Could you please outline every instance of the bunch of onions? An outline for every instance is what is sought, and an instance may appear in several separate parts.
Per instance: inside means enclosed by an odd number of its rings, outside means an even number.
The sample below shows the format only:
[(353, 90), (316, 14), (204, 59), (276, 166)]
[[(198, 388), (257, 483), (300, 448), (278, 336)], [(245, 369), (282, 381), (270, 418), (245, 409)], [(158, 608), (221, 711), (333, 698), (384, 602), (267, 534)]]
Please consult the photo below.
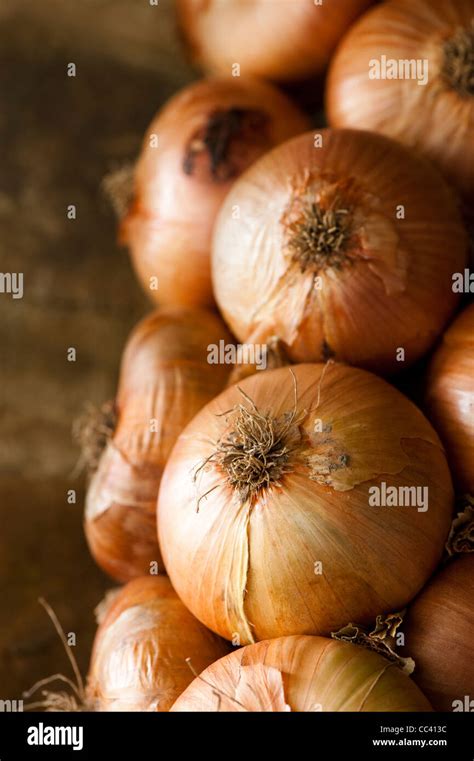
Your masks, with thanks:
[[(332, 62), (327, 85), (327, 113), (331, 125), (337, 127), (354, 127), (378, 131), (419, 149), (439, 164), (446, 175), (470, 198), (474, 198), (474, 30), (474, 0), (451, 0), (444, 2), (429, 0), (389, 0), (369, 12), (353, 26), (341, 44)], [(376, 67), (387, 65), (384, 79)]]
[(309, 125), (307, 117), (272, 85), (250, 79), (229, 77), (196, 82), (177, 94), (154, 119), (146, 133), (141, 154), (135, 170), (133, 200), (121, 226), (120, 240), (129, 246), (134, 267), (145, 290), (153, 300), (163, 305), (203, 306), (213, 304), (209, 259), (212, 229), (216, 214), (226, 194), (238, 175), (267, 150), (289, 138), (306, 130)]
[[(450, 525), (453, 497), (451, 481), (445, 455), (437, 435), (420, 411), (390, 384), (365, 371), (333, 363), (269, 370), (244, 379), (240, 385), (229, 387), (198, 414), (179, 437), (163, 473), (158, 502), (158, 529), (165, 565), (174, 587), (190, 611), (213, 631), (240, 644), (292, 634), (329, 634), (351, 621), (371, 624), (379, 613), (401, 609), (415, 596), (437, 566)], [(409, 488), (418, 494), (425, 487), (430, 501), (424, 508), (413, 506), (377, 506), (377, 494)]]
[(293, 362), (316, 361), (331, 357), (386, 374), (410, 363), (427, 351), (451, 314), (459, 298), (452, 290), (452, 275), (465, 265), (467, 244), (465, 231), (452, 193), (435, 168), (395, 141), (369, 132), (346, 130), (324, 130), (295, 137), (257, 161), (236, 183), (223, 204), (217, 220), (213, 249), (213, 276), (216, 299), (229, 326), (241, 342), (264, 342), (271, 336), (279, 338)]
[(85, 514), (85, 530), (91, 552), (98, 564), (116, 580), (125, 581), (150, 572), (150, 564), (154, 562), (160, 567), (161, 560), (156, 539), (156, 499), (164, 465), (178, 435), (195, 414), (225, 386), (229, 368), (225, 365), (209, 365), (207, 361), (207, 346), (222, 339), (232, 341), (220, 318), (210, 312), (195, 309), (168, 309), (152, 313), (139, 323), (130, 336), (123, 356), (116, 402), (117, 420), (115, 430), (106, 445), (88, 489)]
[(433, 358), (428, 378), (427, 393), (427, 404), (429, 416), (447, 449), (448, 457), (454, 477), (455, 486), (460, 493), (466, 492), (474, 495), (474, 303), (466, 308), (445, 333), (441, 344)]
[(193, 671), (198, 673), (228, 652), (228, 646), (198, 622), (187, 610), (177, 596), (166, 577), (143, 577), (130, 582), (117, 595), (108, 609), (95, 637), (86, 693), (86, 705), (95, 711), (167, 711), (176, 699), (193, 680)]
[(248, 2), (237, 0), (178, 0), (177, 4), (180, 27), (194, 60), (207, 70), (229, 74), (236, 64), (240, 65), (242, 73), (280, 81), (300, 80), (323, 72), (339, 40), (359, 14), (369, 6), (372, 0), (325, 0), (321, 4), (311, 0), (293, 0), (276, 5), (268, 0), (255, 0)]
[(416, 666), (413, 677), (437, 711), (460, 711), (473, 709), (465, 706), (466, 696), (469, 702), (474, 699), (474, 611), (473, 607), (474, 593), (474, 555), (467, 555), (455, 559), (434, 577), (410, 607), (404, 625), (406, 649), (415, 660)]
[(380, 656), (361, 647), (320, 637), (302, 636), (290, 636), (262, 642), (245, 647), (221, 659), (205, 670), (201, 676), (195, 679), (174, 704), (171, 710), (185, 712), (222, 711), (295, 712), (313, 711), (332, 712), (406, 712), (431, 711), (431, 706), (416, 685), (395, 666)]

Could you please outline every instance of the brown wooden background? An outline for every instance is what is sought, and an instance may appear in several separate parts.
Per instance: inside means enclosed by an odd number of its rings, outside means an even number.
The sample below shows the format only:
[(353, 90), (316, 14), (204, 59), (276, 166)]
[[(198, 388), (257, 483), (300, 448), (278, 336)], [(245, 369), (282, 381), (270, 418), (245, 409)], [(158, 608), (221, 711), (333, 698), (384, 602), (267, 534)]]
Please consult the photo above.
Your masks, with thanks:
[[(135, 282), (126, 254), (115, 245), (115, 219), (99, 188), (103, 175), (136, 155), (144, 129), (161, 103), (194, 75), (185, 60), (175, 34), (171, 0), (161, 0), (156, 8), (144, 0), (2, 0), (0, 7), (0, 272), (24, 272), (24, 296), (21, 301), (0, 293), (0, 699), (17, 699), (35, 680), (58, 671), (71, 675), (61, 644), (37, 599), (41, 594), (50, 602), (66, 629), (77, 634), (76, 656), (85, 675), (95, 624), (92, 610), (112, 583), (96, 569), (87, 552), (82, 529), (84, 478), (72, 476), (79, 452), (71, 437), (71, 424), (87, 400), (98, 404), (113, 395), (122, 345), (133, 323), (147, 310), (147, 303)], [(71, 487), (77, 490), (77, 505), (69, 505), (65, 496)], [(67, 220), (66, 206), (77, 204), (77, 220)], [(77, 362), (67, 362), (67, 347), (77, 348)], [(65, 75), (69, 61), (77, 65), (76, 79)]]

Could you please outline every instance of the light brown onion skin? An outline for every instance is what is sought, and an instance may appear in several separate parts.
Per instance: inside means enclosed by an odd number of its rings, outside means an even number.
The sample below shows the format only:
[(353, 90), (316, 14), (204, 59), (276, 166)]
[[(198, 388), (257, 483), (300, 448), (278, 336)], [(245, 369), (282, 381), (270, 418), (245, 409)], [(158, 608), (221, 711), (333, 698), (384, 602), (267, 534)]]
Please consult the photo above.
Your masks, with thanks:
[[(446, 2), (434, 2), (430, 0), (389, 0), (370, 11), (353, 26), (341, 43), (332, 61), (327, 82), (326, 107), (330, 126), (367, 129), (380, 132), (416, 148), (438, 164), (448, 178), (470, 198), (474, 199), (474, 96), (461, 96), (454, 88), (446, 86), (440, 74), (443, 58), (443, 42), (461, 27), (469, 27), (474, 17), (474, 0), (450, 0)], [(380, 59), (382, 55), (395, 60), (428, 60), (429, 72), (427, 85), (418, 85), (416, 79), (369, 79), (369, 60)]]
[[(120, 238), (129, 247), (134, 267), (144, 289), (151, 299), (161, 305), (205, 306), (214, 304), (212, 292), (209, 261), (212, 230), (217, 212), (226, 194), (238, 175), (266, 151), (287, 139), (308, 129), (309, 120), (289, 99), (270, 84), (246, 77), (238, 78), (229, 77), (204, 80), (192, 84), (174, 96), (157, 115), (147, 130), (135, 172), (133, 201), (121, 225)], [(189, 147), (202, 140), (217, 111), (228, 125), (235, 122), (236, 109), (245, 114), (227, 146), (221, 132), (210, 137), (214, 150), (215, 166), (209, 148), (190, 156)], [(150, 280), (153, 276), (158, 278), (158, 287), (150, 290)], [(158, 147), (152, 147), (150, 140), (151, 135), (158, 135)]]
[[(210, 365), (207, 361), (207, 346), (222, 339), (230, 343), (232, 339), (218, 315), (199, 309), (166, 309), (154, 311), (137, 325), (127, 343), (122, 360), (116, 403), (118, 419), (114, 434), (108, 443), (88, 489), (85, 516), (85, 530), (90, 550), (99, 566), (117, 581), (126, 581), (150, 572), (150, 564), (154, 562), (163, 569), (156, 537), (156, 499), (164, 465), (178, 435), (195, 414), (225, 386), (230, 369), (228, 365)], [(151, 420), (158, 421), (153, 432), (150, 425)]]
[[(419, 410), (389, 384), (368, 372), (332, 363), (328, 365), (298, 365), (257, 374), (242, 380), (239, 386), (261, 413), (276, 418), (292, 413), (297, 388), (296, 420), (301, 420), (282, 445), (295, 447), (288, 472), (257, 494), (255, 501), (242, 501), (228, 480), (222, 464), (208, 459), (216, 452), (216, 443), (233, 432), (233, 407), (246, 402), (238, 386), (230, 387), (199, 412), (178, 439), (165, 468), (158, 500), (158, 530), (166, 569), (179, 596), (196, 617), (221, 636), (244, 643), (293, 634), (330, 634), (353, 620), (370, 626), (380, 612), (402, 609), (418, 592), (439, 563), (451, 522), (453, 493), (446, 457), (436, 433)], [(390, 487), (427, 486), (429, 501), (427, 512), (411, 507), (369, 506), (369, 489), (384, 482)], [(319, 420), (326, 426), (325, 431), (315, 430)]]
[[(326, 712), (391, 712), (432, 711), (431, 706), (415, 684), (395, 666), (374, 653), (355, 645), (319, 637), (291, 636), (261, 642), (238, 650), (212, 664), (202, 675), (203, 679), (194, 680), (172, 707), (172, 712), (209, 711), (264, 711), (289, 710), (299, 712), (321, 711)], [(276, 677), (281, 676), (280, 694), (270, 691), (262, 692), (258, 668), (262, 666)], [(248, 679), (249, 689), (246, 694), (242, 690), (242, 680)], [(283, 709), (282, 703), (289, 707)]]
[(149, 577), (137, 578), (125, 586), (116, 596), (98, 630), (94, 642), (86, 692), (88, 705), (95, 711), (167, 711), (176, 699), (194, 678), (186, 659), (190, 657), (192, 666), (198, 673), (228, 652), (228, 645), (210, 632), (189, 613), (172, 588), (167, 577)]
[(243, 74), (285, 82), (304, 79), (323, 72), (339, 40), (359, 14), (371, 4), (372, 0), (326, 0), (319, 6), (312, 0), (293, 0), (289, 2), (277, 3), (266, 0), (253, 0), (244, 3), (239, 0), (178, 0), (177, 5), (180, 29), (189, 46), (193, 60), (207, 70), (229, 75), (234, 64), (239, 64)]
[(447, 567), (437, 573), (423, 590), (410, 607), (403, 628), (405, 635), (405, 652), (414, 658), (416, 664), (413, 678), (437, 711), (453, 711), (453, 701), (464, 701), (465, 695), (474, 700), (474, 611), (473, 607), (474, 593), (474, 555), (457, 556)]
[(474, 304), (470, 304), (457, 318), (443, 336), (441, 344), (435, 353), (428, 374), (426, 402), (429, 417), (446, 447), (456, 489), (460, 494), (467, 493), (474, 494)]
[[(460, 299), (452, 290), (452, 274), (463, 269), (467, 254), (466, 234), (453, 194), (437, 171), (426, 161), (394, 141), (380, 135), (356, 130), (317, 130), (286, 142), (259, 160), (237, 181), (223, 204), (216, 223), (212, 255), (213, 279), (216, 299), (227, 324), (241, 342), (265, 342), (270, 335), (279, 338), (290, 359), (296, 362), (321, 361), (331, 357), (384, 374), (398, 371), (424, 354), (432, 345)], [(305, 210), (327, 193), (330, 203), (338, 193), (338, 205), (352, 209), (353, 229), (345, 251), (350, 260), (339, 268), (331, 266), (302, 272), (289, 246), (292, 238), (287, 215), (298, 204)], [(398, 205), (404, 205), (405, 219), (396, 219)], [(398, 361), (398, 348), (404, 348), (404, 362)], [(315, 135), (321, 135), (322, 147), (315, 147)], [(233, 212), (234, 208), (241, 210), (239, 218)], [(317, 289), (315, 276), (322, 278)]]

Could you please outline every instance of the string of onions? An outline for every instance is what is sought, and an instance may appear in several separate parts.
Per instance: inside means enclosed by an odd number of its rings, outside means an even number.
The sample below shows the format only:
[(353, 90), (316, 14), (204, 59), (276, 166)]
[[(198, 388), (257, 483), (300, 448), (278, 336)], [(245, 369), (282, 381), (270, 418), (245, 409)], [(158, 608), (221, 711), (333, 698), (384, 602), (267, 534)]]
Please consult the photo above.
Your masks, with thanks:
[(289, 636), (262, 642), (239, 649), (214, 663), (191, 683), (170, 709), (175, 712), (232, 711), (285, 712), (289, 711), (358, 712), (376, 712), (431, 711), (430, 705), (416, 685), (395, 666), (386, 662), (382, 657), (357, 646), (320, 637), (302, 636)]
[(339, 40), (359, 14), (369, 6), (372, 0), (326, 0), (322, 3), (317, 3), (312, 0), (294, 0), (276, 5), (266, 0), (255, 0), (246, 3), (238, 0), (178, 0), (177, 6), (180, 29), (195, 62), (207, 70), (221, 73), (230, 74), (233, 66), (239, 65), (242, 73), (280, 81), (300, 80), (323, 72)]
[(452, 0), (435, 3), (431, 0), (389, 0), (370, 11), (353, 26), (344, 39), (332, 61), (327, 86), (327, 111), (330, 124), (336, 127), (355, 127), (377, 131), (417, 148), (440, 165), (446, 175), (472, 200), (474, 196), (474, 70), (474, 0)]
[(143, 577), (130, 582), (114, 598), (97, 632), (93, 648), (86, 692), (86, 704), (94, 711), (168, 711), (175, 700), (193, 680), (193, 670), (198, 673), (228, 652), (228, 646), (198, 622), (188, 611), (176, 595), (166, 577)]
[(88, 489), (85, 513), (85, 529), (91, 553), (99, 565), (116, 580), (125, 581), (150, 572), (151, 564), (163, 569), (156, 537), (156, 499), (164, 465), (179, 433), (200, 408), (224, 388), (230, 368), (226, 365), (210, 365), (207, 360), (207, 346), (223, 340), (227, 343), (232, 340), (221, 320), (214, 314), (198, 309), (168, 309), (153, 312), (138, 324), (130, 336), (123, 355), (115, 406), (117, 423), (106, 444)]
[(426, 401), (429, 416), (446, 447), (455, 485), (459, 493), (467, 492), (474, 495), (474, 304), (470, 304), (461, 314), (444, 334), (442, 341), (433, 358), (428, 376)]
[(164, 470), (158, 501), (158, 532), (166, 569), (179, 596), (192, 613), (213, 631), (240, 644), (292, 634), (329, 634), (351, 621), (370, 624), (381, 611), (400, 610), (413, 598), (433, 572), (441, 556), (451, 521), (453, 491), (445, 455), (435, 431), (417, 408), (389, 384), (366, 371), (331, 363), (270, 370), (244, 379), (239, 386), (229, 387), (199, 412), (179, 437)]
[(213, 248), (213, 279), (216, 299), (227, 324), (241, 342), (258, 343), (277, 336), (292, 361), (320, 361), (332, 357), (382, 373), (396, 372), (427, 352), (449, 317), (460, 297), (452, 289), (452, 274), (462, 270), (466, 260), (467, 237), (453, 195), (436, 170), (409, 150), (386, 137), (367, 132), (348, 130), (323, 130), (294, 138), (265, 155), (238, 180), (225, 200), (217, 219)]
[(472, 711), (472, 701), (474, 694), (474, 611), (473, 607), (474, 591), (474, 555), (466, 555), (455, 559), (432, 579), (410, 607), (404, 625), (406, 649), (415, 660), (416, 666), (413, 678), (431, 702), (436, 711)]
[(269, 84), (245, 77), (210, 79), (191, 84), (172, 98), (153, 120), (147, 131), (134, 175), (133, 200), (121, 224), (120, 240), (129, 247), (134, 267), (145, 291), (153, 301), (163, 305), (202, 306), (213, 304), (209, 259), (212, 230), (216, 214), (227, 192), (240, 173), (266, 151), (287, 139), (308, 129), (308, 119), (287, 97)]

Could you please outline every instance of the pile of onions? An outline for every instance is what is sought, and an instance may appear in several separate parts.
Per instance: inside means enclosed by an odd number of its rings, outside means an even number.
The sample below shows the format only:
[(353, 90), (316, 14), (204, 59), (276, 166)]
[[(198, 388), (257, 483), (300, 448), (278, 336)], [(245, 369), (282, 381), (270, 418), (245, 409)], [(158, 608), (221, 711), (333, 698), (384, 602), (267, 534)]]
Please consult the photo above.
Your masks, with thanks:
[(324, 130), (294, 138), (261, 158), (238, 180), (224, 202), (217, 220), (213, 249), (213, 278), (217, 303), (233, 333), (243, 342), (265, 342), (270, 335), (280, 339), (293, 362), (316, 361), (332, 357), (382, 373), (399, 370), (427, 351), (451, 314), (459, 298), (452, 290), (452, 273), (462, 270), (466, 259), (466, 234), (452, 193), (435, 169), (408, 149), (383, 136), (352, 130)]
[(228, 652), (228, 646), (198, 622), (186, 609), (165, 577), (144, 577), (132, 581), (119, 592), (108, 609), (95, 637), (86, 693), (86, 706), (97, 711), (167, 711), (176, 699), (193, 680), (193, 671), (198, 673)]
[[(341, 44), (332, 62), (327, 87), (327, 113), (331, 125), (337, 127), (355, 127), (377, 131), (416, 147), (438, 163), (447, 176), (467, 195), (474, 199), (474, 23), (474, 0), (454, 0), (434, 2), (430, 0), (389, 0), (369, 12), (353, 26)], [(379, 63), (386, 67), (386, 78), (374, 78)], [(405, 74), (402, 65), (412, 69)]]
[(194, 83), (176, 95), (154, 119), (145, 136), (141, 155), (135, 170), (133, 201), (121, 226), (121, 241), (129, 246), (134, 267), (145, 290), (153, 300), (163, 305), (201, 306), (213, 304), (209, 259), (212, 229), (216, 214), (226, 194), (238, 175), (266, 151), (287, 139), (308, 129), (309, 123), (306, 116), (272, 85), (250, 79), (229, 77)]
[(302, 79), (323, 72), (339, 40), (359, 14), (371, 4), (372, 0), (325, 0), (321, 3), (310, 0), (293, 0), (279, 4), (265, 0), (253, 0), (249, 3), (236, 0), (178, 0), (177, 4), (180, 27), (194, 60), (207, 70), (230, 74), (236, 63), (240, 66), (242, 74), (259, 76), (280, 81), (289, 81)]
[[(229, 387), (197, 414), (179, 437), (163, 473), (158, 502), (158, 531), (165, 565), (174, 587), (190, 611), (213, 631), (240, 644), (292, 634), (329, 634), (351, 621), (371, 624), (379, 613), (401, 609), (415, 596), (434, 570), (440, 558), (451, 521), (453, 493), (446, 457), (435, 431), (414, 404), (386, 382), (365, 371), (333, 363), (269, 370), (244, 379), (240, 385)], [(409, 487), (428, 490), (429, 502), (424, 511), (414, 506), (375, 506), (377, 488), (397, 491)]]
[(406, 650), (415, 660), (416, 666), (413, 678), (438, 711), (472, 711), (474, 696), (474, 607), (474, 554), (455, 559), (435, 576), (410, 607), (404, 624)]
[(219, 660), (204, 671), (202, 675), (194, 680), (172, 707), (171, 711), (192, 712), (219, 711), (298, 712), (311, 711), (334, 712), (407, 712), (430, 711), (431, 707), (416, 685), (395, 666), (376, 654), (357, 646), (320, 637), (290, 636), (262, 642), (245, 647)]
[(460, 493), (466, 492), (474, 495), (474, 304), (470, 304), (459, 316), (444, 335), (441, 345), (436, 352), (432, 362), (428, 379), (427, 400), (429, 415), (447, 449), (449, 462), (453, 473), (455, 486)]
[(209, 365), (207, 358), (207, 344), (232, 341), (221, 320), (214, 314), (198, 309), (168, 309), (152, 313), (139, 323), (130, 336), (123, 356), (116, 402), (117, 421), (114, 433), (107, 443), (89, 487), (86, 500), (85, 529), (91, 552), (98, 564), (116, 580), (125, 581), (150, 572), (150, 564), (155, 561), (160, 568), (161, 560), (156, 538), (156, 499), (164, 465), (179, 433), (198, 411), (220, 391), (224, 388), (230, 368), (225, 365)]

